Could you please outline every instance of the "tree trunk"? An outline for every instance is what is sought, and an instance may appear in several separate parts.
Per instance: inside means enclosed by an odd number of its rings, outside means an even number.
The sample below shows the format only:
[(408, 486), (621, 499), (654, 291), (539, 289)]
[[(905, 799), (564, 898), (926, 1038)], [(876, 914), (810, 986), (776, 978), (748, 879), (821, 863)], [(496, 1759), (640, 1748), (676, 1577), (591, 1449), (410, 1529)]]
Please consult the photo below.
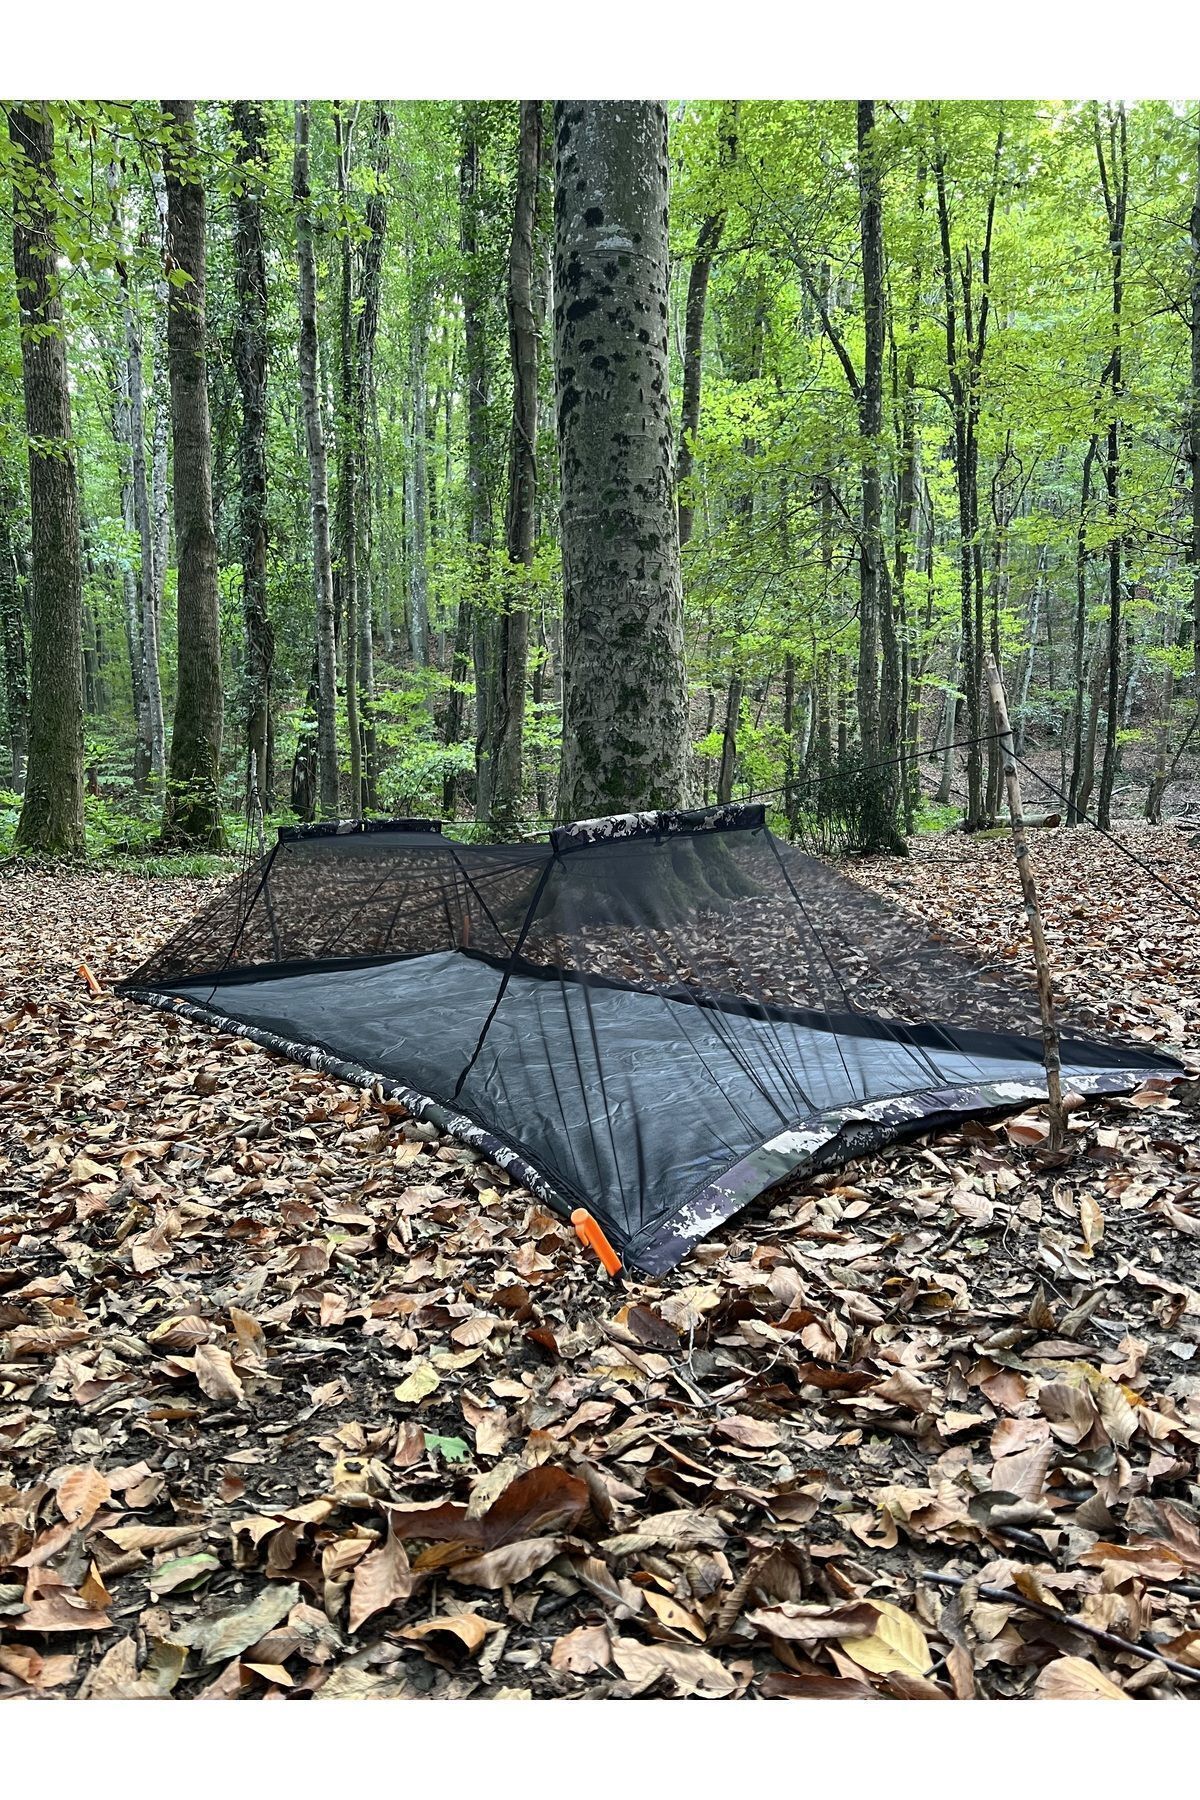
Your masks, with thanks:
[(1120, 409), (1124, 391), (1123, 374), (1124, 239), (1128, 196), (1128, 165), (1125, 105), (1121, 102), (1108, 112), (1109, 142), (1107, 157), (1100, 129), (1098, 107), (1095, 119), (1096, 150), (1108, 221), (1111, 270), (1111, 346), (1108, 370), (1111, 406), (1106, 438), (1105, 483), (1108, 524), (1108, 558), (1109, 588), (1107, 711), (1105, 744), (1097, 808), (1097, 823), (1106, 830), (1111, 824), (1112, 796), (1118, 762), (1117, 748), (1120, 719), (1122, 616), (1122, 574), (1123, 548), (1120, 515), (1121, 457), (1121, 426)]
[(879, 625), (882, 560), (882, 493), (879, 464), (882, 411), (884, 315), (881, 187), (875, 131), (875, 102), (863, 99), (857, 103), (858, 170), (865, 348), (863, 377), (858, 392), (859, 423), (863, 446), (859, 564), (859, 641), (857, 693), (860, 740), (865, 761), (872, 762), (877, 758), (881, 723), (879, 712)]
[(737, 751), (737, 734), (741, 718), (744, 684), (742, 672), (736, 667), (731, 675), (726, 700), (716, 798), (719, 805), (727, 805), (732, 801)]
[[(167, 208), (165, 174), (156, 170), (152, 177), (164, 271), (154, 286), (155, 306), (151, 362), (154, 418), (152, 431), (151, 510), (153, 549), (152, 583), (148, 593), (143, 583), (143, 604), (153, 606), (156, 644), (161, 647), (162, 610), (170, 548), (171, 508), (168, 487), (168, 457), (170, 433), (170, 398), (167, 341), (167, 325), (170, 289), (166, 274), (167, 232)], [(160, 760), (164, 776), (166, 767), (165, 728), (163, 724)], [(163, 706), (159, 686), (159, 711)], [(158, 677), (157, 663), (153, 674)]]
[[(857, 102), (858, 169), (865, 348), (863, 377), (858, 395), (863, 454), (861, 484), (860, 601), (860, 646), (858, 676), (858, 705), (861, 744), (865, 763), (878, 763), (884, 746), (900, 749), (900, 680), (899, 651), (883, 537), (882, 435), (884, 362), (886, 335), (882, 186), (874, 100)], [(877, 796), (866, 824), (866, 841), (873, 847), (902, 849), (897, 826), (900, 768), (889, 764), (874, 771), (871, 789)]]
[(194, 101), (165, 101), (172, 128), (171, 142), (165, 153), (169, 253), (174, 271), (168, 302), (168, 356), (170, 379), (175, 531), (178, 572), (177, 617), (177, 692), (163, 819), (163, 839), (171, 844), (220, 851), (226, 847), (218, 787), (223, 705), (216, 547), (213, 523), (211, 472), (211, 435), (206, 368), (205, 275), (205, 194), (196, 174), (197, 144)]
[(1156, 750), (1155, 765), (1145, 804), (1145, 818), (1150, 824), (1161, 825), (1163, 799), (1172, 773), (1171, 748), (1172, 709), (1174, 700), (1175, 674), (1170, 656), (1175, 643), (1176, 623), (1173, 614), (1168, 611), (1164, 626), (1164, 649), (1166, 653), (1163, 683), (1162, 710), (1156, 736)]
[(1073, 692), (1071, 721), (1072, 761), (1069, 780), (1067, 822), (1072, 825), (1082, 823), (1079, 795), (1084, 772), (1085, 691), (1087, 616), (1087, 569), (1089, 554), (1087, 543), (1088, 509), (1090, 503), (1092, 472), (1098, 447), (1098, 437), (1093, 433), (1084, 457), (1075, 547), (1075, 601), (1073, 643)]
[[(126, 291), (125, 300), (129, 384), (132, 496), (134, 521), (139, 544), (139, 573), (137, 587), (141, 653), (140, 686), (146, 710), (149, 770), (156, 783), (164, 780), (166, 764), (165, 727), (160, 668), (160, 632), (161, 582), (158, 578), (153, 514), (152, 471), (148, 471), (146, 459), (146, 418), (142, 339), (139, 318), (131, 295)], [(166, 409), (161, 408), (165, 450)]]
[(377, 802), (379, 767), (375, 708), (373, 566), (371, 460), (367, 449), (371, 441), (371, 403), (374, 390), (374, 359), (380, 307), (380, 285), (387, 230), (387, 187), (391, 122), (386, 103), (377, 100), (373, 111), (372, 132), (374, 145), (372, 183), (365, 205), (366, 240), (356, 306), (354, 391), (355, 409), (354, 431), (359, 487), (357, 513), (361, 545), (357, 561), (360, 574), (358, 668), (365, 768), (365, 804), (373, 809)]
[(522, 808), (522, 770), (529, 625), (530, 580), (536, 529), (539, 334), (543, 323), (536, 309), (533, 276), (534, 230), (542, 144), (542, 105), (537, 100), (520, 102), (520, 131), (514, 217), (508, 264), (507, 303), (513, 386), (513, 407), (509, 442), (506, 548), (511, 573), (499, 626), (495, 679), (495, 759), (491, 805), (491, 819), (501, 832), (514, 830)]
[(668, 350), (667, 123), (665, 107), (655, 102), (555, 102), (555, 360), (562, 508), (564, 635), (563, 755), (558, 807), (563, 817), (680, 805), (684, 800), (688, 733), (677, 515), (674, 503)]
[(315, 595), (316, 700), (319, 809), (324, 818), (336, 817), (340, 808), (337, 733), (337, 657), (329, 515), (327, 455), (320, 391), (316, 269), (311, 210), (309, 162), (310, 102), (298, 101), (295, 110), (295, 144), (293, 180), (297, 243), (299, 316), (298, 361), (308, 467)]
[(28, 678), (21, 582), (23, 560), (19, 519), (21, 498), (19, 486), (0, 457), (0, 666), (3, 677), (11, 790), (20, 795), (24, 790), (28, 745), (29, 711)]
[(1190, 278), (1190, 388), (1187, 431), (1190, 468), (1191, 508), (1192, 616), (1195, 702), (1200, 710), (1200, 136), (1198, 136), (1197, 161), (1197, 183), (1190, 218), (1191, 271)]
[(266, 171), (265, 123), (261, 101), (235, 101), (231, 112), (238, 143), (236, 161), (239, 177), (234, 191), (236, 320), (232, 343), (233, 362), (241, 398), (239, 536), (246, 663), (245, 713), (247, 749), (254, 761), (260, 793), (270, 802), (273, 779), (272, 688), (274, 636), (268, 610), (267, 579), (268, 508), (267, 455), (268, 298), (263, 225), (263, 187)]
[[(685, 313), (680, 437), (676, 472), (678, 498), (678, 531), (681, 550), (690, 540), (694, 518), (694, 508), (688, 488), (694, 465), (694, 452), (700, 417), (705, 315), (712, 264), (721, 244), (727, 213), (722, 205), (703, 219), (689, 271)], [(724, 102), (721, 130), (722, 142), (720, 161), (724, 169), (736, 158), (738, 101)]]
[[(944, 148), (939, 135), (935, 137), (932, 165), (935, 174), (945, 320), (946, 364), (951, 396), (953, 459), (958, 497), (963, 684), (966, 701), (968, 793), (966, 823), (971, 828), (981, 824), (984, 812), (981, 693), (983, 676), (983, 604), (978, 499), (978, 426), (981, 400), (980, 383), (990, 320), (991, 257), (1004, 134), (997, 134), (986, 206), (984, 245), (979, 270), (979, 299), (976, 307), (973, 260), (969, 248), (963, 256), (957, 284), (951, 237)], [(959, 321), (959, 289), (961, 293), (961, 333)]]
[(487, 595), (492, 524), (492, 510), (487, 458), (487, 425), (489, 375), (485, 321), (486, 294), (480, 263), (480, 163), (478, 103), (468, 102), (463, 106), (459, 168), (460, 242), (467, 397), (468, 569), (465, 601), (470, 613), (472, 659), (475, 689), (475, 814), (478, 821), (490, 820), (495, 756), (495, 684), (497, 653), (497, 629)]
[(430, 659), (428, 582), (427, 407), (426, 370), (428, 323), (424, 295), (415, 306), (411, 327), (409, 371), (412, 403), (412, 424), (409, 495), (410, 542), (409, 636), (412, 661), (417, 669), (426, 666)]
[[(122, 522), (129, 540), (138, 534), (139, 521), (135, 490), (135, 430), (132, 399), (134, 357), (140, 365), (140, 338), (129, 297), (123, 257), (118, 263), (125, 341), (117, 360), (113, 434), (120, 461), (120, 494)], [(136, 791), (144, 791), (151, 767), (151, 737), (148, 698), (145, 685), (145, 655), (139, 591), (139, 571), (127, 550), (122, 559), (121, 580), (134, 724), (132, 782)], [(88, 652), (85, 646), (85, 708), (92, 711)], [(144, 488), (144, 447), (141, 460)]]
[(340, 354), (337, 430), (338, 482), (336, 526), (338, 567), (344, 627), (344, 655), (347, 726), (350, 754), (351, 816), (360, 819), (363, 809), (362, 742), (359, 717), (357, 520), (358, 448), (355, 438), (357, 416), (353, 312), (354, 304), (349, 185), (352, 123), (346, 121), (343, 102), (334, 102), (335, 147), (340, 214), (339, 225), (340, 296), (339, 312)]
[(19, 851), (50, 856), (76, 856), (84, 852), (83, 786), (82, 565), (76, 465), (72, 435), (65, 337), (54, 246), (54, 134), (47, 108), (34, 104), (9, 110), (9, 131), (18, 170), (13, 231), (14, 270), (19, 311), (30, 485), (31, 539), (31, 633), (28, 760), (25, 794), (14, 842)]

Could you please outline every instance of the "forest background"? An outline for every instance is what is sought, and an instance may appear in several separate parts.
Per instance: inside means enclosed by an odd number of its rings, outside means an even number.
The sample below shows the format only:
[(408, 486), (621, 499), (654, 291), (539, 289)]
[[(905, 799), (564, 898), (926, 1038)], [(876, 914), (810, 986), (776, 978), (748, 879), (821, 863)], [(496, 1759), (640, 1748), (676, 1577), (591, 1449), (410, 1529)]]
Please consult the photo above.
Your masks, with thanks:
[[(550, 102), (10, 102), (0, 144), (0, 185), (11, 200), (15, 258), (0, 274), (0, 612), (3, 640), (0, 835), (36, 851), (126, 855), (218, 853), (242, 828), (250, 773), (272, 819), (432, 812), (493, 835), (579, 809), (579, 782), (562, 764), (564, 691), (613, 679), (563, 606), (561, 480), (582, 472), (561, 455), (571, 303), (555, 275), (555, 116)], [(1163, 815), (1193, 766), (1200, 652), (1200, 162), (1196, 102), (676, 101), (661, 109), (667, 162), (641, 161), (669, 204), (664, 422), (681, 569), (686, 761), (671, 794), (612, 789), (613, 804), (764, 796), (782, 825), (817, 837), (834, 814), (860, 842), (896, 844), (906, 828), (991, 817), (1000, 797), (980, 679), (989, 648), (1003, 667), (1022, 749), (1067, 798), (1067, 816)], [(661, 679), (662, 639), (652, 610), (621, 622), (620, 659), (637, 678)], [(601, 503), (637, 524), (637, 484)]]

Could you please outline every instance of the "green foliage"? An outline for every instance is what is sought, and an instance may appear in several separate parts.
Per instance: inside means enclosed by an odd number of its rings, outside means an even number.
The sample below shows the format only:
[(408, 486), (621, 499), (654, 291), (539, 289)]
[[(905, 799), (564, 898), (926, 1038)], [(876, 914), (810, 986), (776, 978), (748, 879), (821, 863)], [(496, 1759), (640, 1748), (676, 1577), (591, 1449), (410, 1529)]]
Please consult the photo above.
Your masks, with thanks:
[[(948, 366), (934, 161), (944, 157), (951, 262), (978, 283), (988, 185), (997, 176), (988, 345), (978, 377), (979, 542), (986, 636), (996, 638), (1014, 712), (1036, 744), (1059, 748), (1073, 721), (1077, 552), (1083, 546), (1084, 687), (1106, 645), (1109, 543), (1120, 540), (1131, 711), (1118, 736), (1127, 774), (1143, 772), (1162, 732), (1171, 755), (1195, 713), (1189, 469), (1180, 447), (1189, 404), (1190, 209), (1195, 197), (1195, 103), (1129, 104), (1130, 185), (1121, 394), (1103, 380), (1112, 346), (1108, 230), (1096, 161), (1092, 102), (881, 101), (877, 124), (887, 256), (888, 351), (881, 446), (885, 549), (911, 705), (904, 735), (926, 748), (941, 728), (944, 697), (967, 687), (958, 658), (962, 533), (952, 452), (951, 378), (967, 365)], [(669, 325), (678, 402), (688, 279), (707, 228), (722, 226), (710, 273), (684, 584), (696, 799), (715, 788), (730, 682), (741, 684), (734, 796), (790, 789), (796, 830), (831, 845), (871, 836), (856, 723), (859, 479), (866, 454), (853, 388), (864, 361), (857, 136), (851, 101), (689, 102), (671, 109), (673, 292)], [(513, 102), (391, 102), (388, 169), (371, 157), (370, 102), (347, 103), (352, 170), (344, 204), (335, 185), (332, 102), (312, 105), (312, 206), (335, 537), (339, 503), (339, 256), (348, 242), (357, 277), (369, 244), (368, 202), (385, 201), (387, 229), (359, 511), (359, 594), (374, 616), (375, 693), (362, 703), (378, 752), (375, 810), (441, 814), (448, 787), (469, 810), (475, 757), (475, 654), (504, 607), (529, 608), (531, 676), (525, 715), (526, 812), (552, 810), (561, 728), (561, 596), (553, 374), (547, 333), (541, 354), (537, 553), (527, 576), (510, 569), (502, 547), (511, 386), (504, 290), (516, 167), (517, 109)], [(154, 856), (161, 795), (134, 787), (135, 686), (127, 587), (141, 575), (141, 539), (128, 520), (129, 449), (115, 428), (129, 317), (140, 335), (148, 460), (168, 423), (163, 341), (165, 286), (187, 281), (165, 258), (157, 195), (170, 129), (159, 102), (54, 101), (55, 181), (41, 196), (0, 131), (0, 186), (17, 211), (50, 200), (72, 387), (73, 453), (80, 473), (86, 577), (88, 840), (93, 855), (143, 864)], [(274, 635), (275, 807), (292, 800), (292, 759), (311, 742), (314, 597), (307, 461), (299, 407), (291, 103), (268, 101), (262, 192), (268, 248), (268, 604)], [(247, 672), (242, 615), (239, 402), (232, 347), (239, 299), (232, 200), (249, 179), (226, 103), (201, 103), (194, 169), (208, 191), (208, 357), (226, 709), (221, 801), (232, 829), (244, 813)], [(17, 318), (11, 266), (0, 266), (0, 520), (24, 575), (29, 536)], [(463, 295), (479, 296), (485, 532), (472, 531)], [(1083, 505), (1084, 457), (1116, 414), (1122, 438), (1120, 507), (1112, 518), (1098, 461)], [(169, 728), (176, 684), (174, 547), (169, 546), (160, 629), (162, 689)], [(422, 575), (428, 592), (434, 666), (413, 668), (407, 618)], [(480, 151), (473, 253), (464, 251), (460, 164), (468, 137)], [(464, 675), (452, 669), (457, 623), (468, 606), (477, 620)], [(548, 183), (540, 196), (535, 282), (547, 282)], [(904, 517), (899, 501), (906, 443), (915, 457), (916, 507)], [(427, 470), (421, 534), (414, 519), (417, 447)], [(0, 848), (11, 841), (17, 801), (0, 794)], [(948, 811), (922, 802), (915, 828), (938, 828)], [(348, 794), (343, 642), (339, 735)]]

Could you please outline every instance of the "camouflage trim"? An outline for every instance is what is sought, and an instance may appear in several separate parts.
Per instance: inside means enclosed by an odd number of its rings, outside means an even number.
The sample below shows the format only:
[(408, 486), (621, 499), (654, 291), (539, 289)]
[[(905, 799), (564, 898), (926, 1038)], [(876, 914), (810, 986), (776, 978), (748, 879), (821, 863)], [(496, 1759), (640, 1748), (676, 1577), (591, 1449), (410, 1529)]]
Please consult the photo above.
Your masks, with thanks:
[(553, 848), (558, 852), (580, 848), (598, 843), (646, 837), (658, 837), (714, 831), (761, 829), (765, 824), (765, 807), (761, 804), (733, 804), (703, 809), (633, 812), (574, 822), (553, 828), (548, 835)]
[[(626, 1262), (653, 1276), (673, 1269), (701, 1240), (784, 1178), (803, 1172), (811, 1175), (877, 1151), (891, 1142), (944, 1128), (967, 1115), (1011, 1113), (1031, 1101), (1046, 1100), (1046, 1083), (1010, 1081), (938, 1088), (864, 1102), (816, 1114), (760, 1145), (696, 1192), (668, 1218), (657, 1220), (623, 1247)], [(1136, 1091), (1147, 1072), (1112, 1068), (1093, 1073), (1073, 1075), (1064, 1081), (1064, 1092), (1082, 1095), (1112, 1095)]]
[(383, 832), (409, 832), (440, 835), (442, 831), (442, 820), (406, 818), (329, 820), (303, 825), (278, 828), (278, 842), (283, 843), (310, 838), (331, 837)]
[(149, 989), (125, 986), (121, 996), (203, 1026), (215, 1027), (231, 1036), (249, 1041), (288, 1060), (354, 1086), (400, 1102), (416, 1118), (432, 1123), (447, 1135), (477, 1151), (566, 1218), (579, 1202), (563, 1195), (521, 1153), (461, 1111), (354, 1062), (244, 1022), (207, 1005)]

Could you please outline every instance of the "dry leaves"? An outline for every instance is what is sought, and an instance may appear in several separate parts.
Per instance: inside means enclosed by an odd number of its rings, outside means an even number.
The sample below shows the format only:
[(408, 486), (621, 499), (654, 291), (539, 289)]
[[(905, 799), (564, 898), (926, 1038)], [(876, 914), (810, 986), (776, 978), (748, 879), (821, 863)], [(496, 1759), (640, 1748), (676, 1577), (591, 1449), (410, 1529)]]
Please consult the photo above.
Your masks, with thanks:
[[(1044, 1163), (1045, 1114), (939, 1135), (773, 1194), (712, 1238), (670, 1279), (614, 1291), (581, 1256), (570, 1228), (473, 1153), (408, 1120), (402, 1107), (161, 1016), (89, 996), (73, 972), (84, 955), (106, 986), (202, 894), (199, 884), (15, 876), (0, 907), (0, 1464), (0, 1694), (124, 1697), (664, 1696), (706, 1698), (1163, 1697), (1200, 1692), (1200, 1681), (1096, 1642), (1082, 1625), (1156, 1647), (1200, 1678), (1200, 1522), (1193, 1507), (1200, 1425), (1200, 1135), (1186, 1090), (1074, 1112), (1070, 1162)], [(1038, 846), (1065, 983), (1109, 1006), (1114, 1028), (1164, 1042), (1200, 1024), (1200, 945), (1156, 908), (1130, 923), (1130, 888), (1087, 861), (1074, 833)], [(962, 840), (935, 849), (951, 866), (868, 862), (858, 871), (1009, 957), (1024, 955), (1019, 900), (994, 845)], [(922, 1582), (923, 1569), (958, 1576), (961, 1591)]]

